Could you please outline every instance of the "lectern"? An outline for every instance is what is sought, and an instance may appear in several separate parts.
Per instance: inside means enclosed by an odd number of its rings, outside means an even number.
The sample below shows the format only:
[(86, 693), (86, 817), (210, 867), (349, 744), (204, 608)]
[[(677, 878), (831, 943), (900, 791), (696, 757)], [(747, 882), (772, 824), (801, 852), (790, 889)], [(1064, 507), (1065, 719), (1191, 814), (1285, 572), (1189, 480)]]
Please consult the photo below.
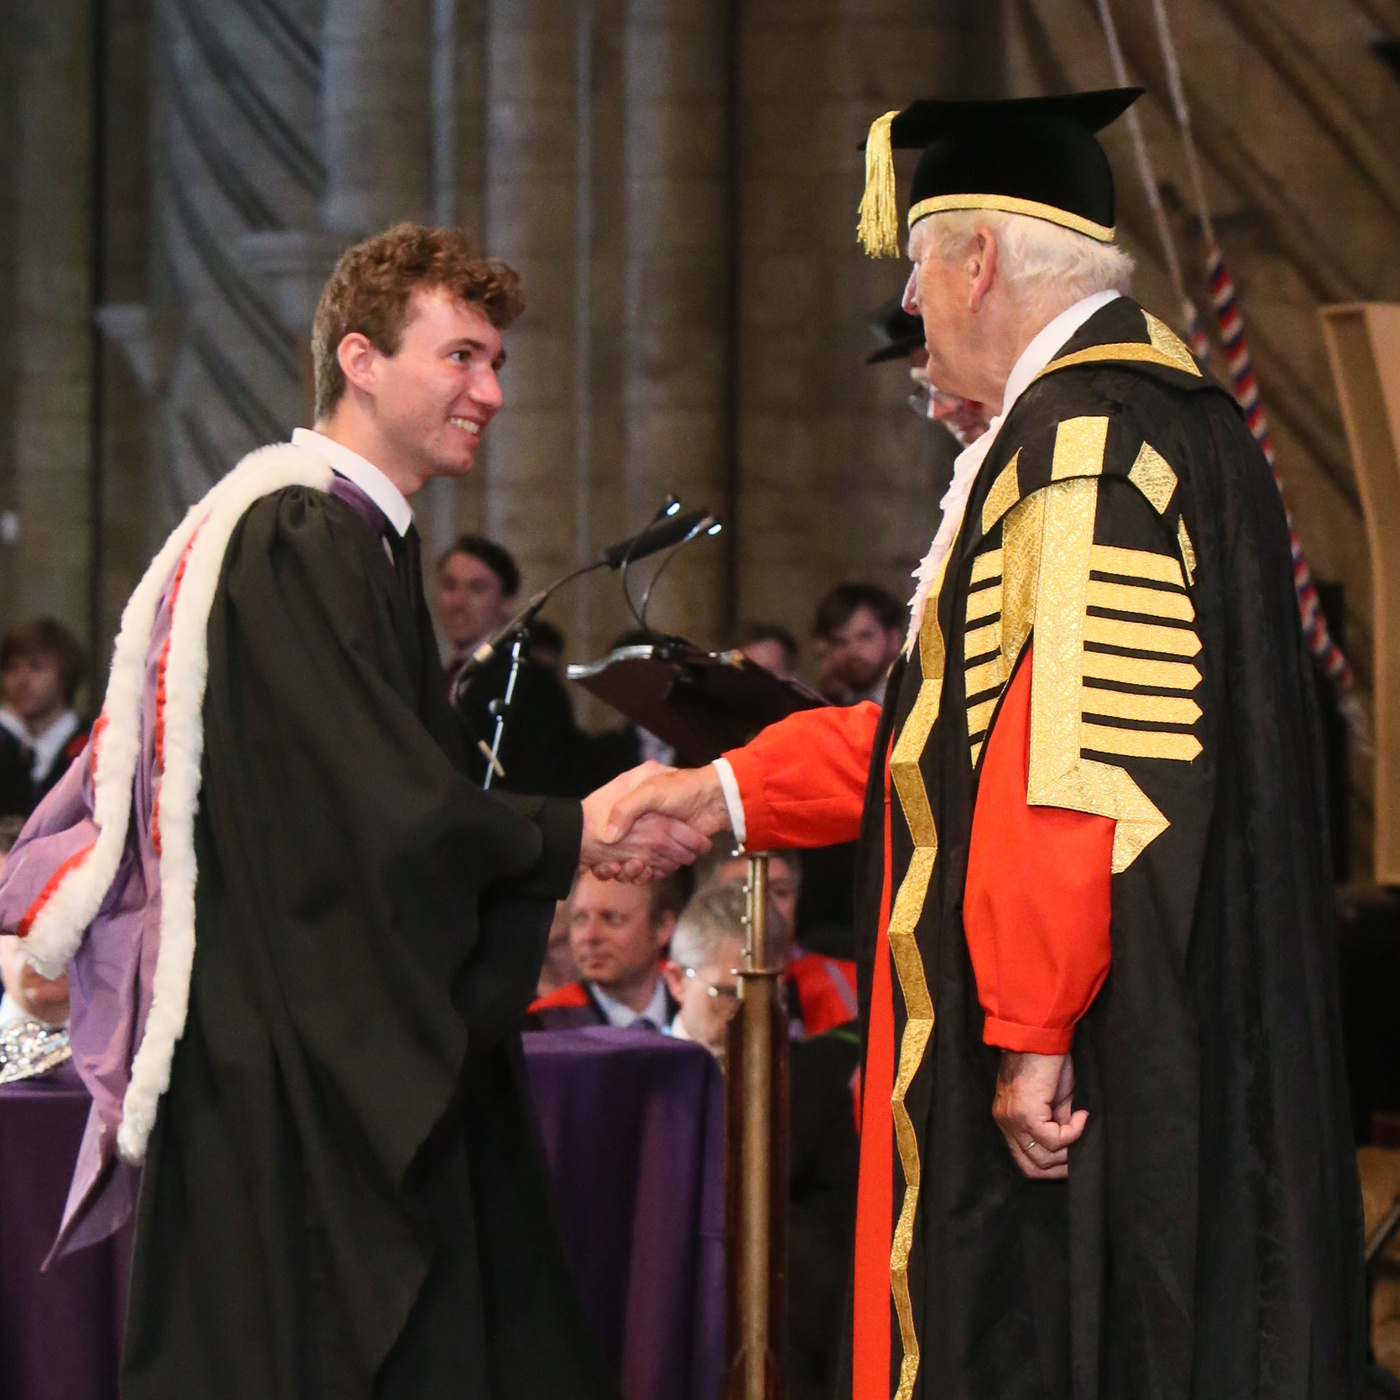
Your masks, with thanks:
[[(767, 856), (749, 856), (744, 968), (736, 969), (741, 983), (740, 1008), (728, 1031), (726, 1109), (727, 1361), (725, 1400), (786, 1400), (786, 1229), (788, 1093), (787, 1018), (777, 991), (782, 969), (772, 963), (768, 932)], [(779, 678), (735, 652), (705, 653), (679, 638), (658, 638), (656, 642), (621, 648), (595, 664), (569, 667), (569, 677), (674, 748), (681, 763), (696, 767), (749, 740), (763, 728), (789, 714), (827, 703), (801, 684)]]

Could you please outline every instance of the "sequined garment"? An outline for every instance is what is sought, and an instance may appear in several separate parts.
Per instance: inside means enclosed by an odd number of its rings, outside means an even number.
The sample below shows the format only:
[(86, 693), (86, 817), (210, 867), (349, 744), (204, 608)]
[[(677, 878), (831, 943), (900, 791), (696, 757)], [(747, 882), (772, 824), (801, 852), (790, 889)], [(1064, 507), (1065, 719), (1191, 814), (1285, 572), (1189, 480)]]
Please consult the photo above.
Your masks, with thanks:
[(20, 1020), (0, 1029), (0, 1086), (47, 1073), (71, 1058), (69, 1035), (67, 1028), (48, 1027), (34, 1020)]

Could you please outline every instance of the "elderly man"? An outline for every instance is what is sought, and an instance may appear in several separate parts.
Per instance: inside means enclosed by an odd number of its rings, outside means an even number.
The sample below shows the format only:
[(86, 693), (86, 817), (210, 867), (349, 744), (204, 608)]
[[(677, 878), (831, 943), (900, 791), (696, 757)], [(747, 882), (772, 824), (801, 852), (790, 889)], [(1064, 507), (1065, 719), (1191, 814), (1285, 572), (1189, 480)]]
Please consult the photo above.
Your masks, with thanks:
[[(459, 232), (401, 224), (344, 252), (322, 293), (313, 328), (316, 427), (243, 459), (189, 514), (160, 552), (125, 610), (102, 716), (84, 754), (30, 819), (0, 881), (0, 929), (18, 934), (41, 973), (72, 965), (74, 1059), (95, 1100), (66, 1227), (81, 1241), (119, 1224), (140, 1184), (121, 1385), (127, 1400), (288, 1400), (611, 1395), (553, 1225), (516, 1028), (536, 985), (550, 916), (581, 862), (600, 859), (599, 828), (617, 788), (584, 802), (495, 797), (471, 783), (426, 604), (410, 497), (432, 478), (466, 475), (502, 403), (503, 333), (523, 307), (515, 273), (473, 253)], [(707, 843), (680, 826), (634, 842), (621, 863), (637, 876), (669, 870)]]
[(923, 315), (932, 383), (999, 411), (956, 464), (956, 490), (920, 575), (907, 648), (883, 704), (795, 715), (709, 768), (649, 781), (614, 809), (616, 831), (641, 812), (668, 812), (763, 848), (862, 836), (861, 955), (866, 1038), (853, 1349), (854, 1397), (1301, 1397), (1355, 1396), (1364, 1337), (1358, 1188), (1344, 1101), (1318, 743), (1280, 499), (1236, 406), (1164, 324), (1123, 295), (1130, 261), (1114, 242), (1112, 172), (1093, 134), (1120, 113), (1134, 92), (998, 103), (917, 103), (872, 128), (863, 227), (877, 248), (896, 247), (891, 146), (924, 147), (912, 182), (907, 306)]

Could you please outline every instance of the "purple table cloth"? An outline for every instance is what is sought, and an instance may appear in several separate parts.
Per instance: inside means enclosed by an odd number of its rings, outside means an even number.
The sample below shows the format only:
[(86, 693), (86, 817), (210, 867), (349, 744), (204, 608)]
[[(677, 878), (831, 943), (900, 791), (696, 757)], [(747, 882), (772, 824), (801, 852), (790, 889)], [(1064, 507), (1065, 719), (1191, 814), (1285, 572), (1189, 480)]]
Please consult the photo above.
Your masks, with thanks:
[[(722, 1083), (716, 1065), (702, 1048), (655, 1034), (600, 1028), (525, 1035), (526, 1060), (557, 1198), (563, 1234), (585, 1307), (627, 1400), (717, 1400), (724, 1366)], [(129, 1234), (72, 1255), (41, 1275), (39, 1267), (55, 1237), (88, 1111), (89, 1097), (69, 1066), (46, 1077), (0, 1088), (0, 1400), (116, 1400)]]
[(0, 1087), (0, 1400), (115, 1400), (130, 1240), (127, 1232), (63, 1260), (42, 1274), (39, 1269), (56, 1236), (88, 1113), (90, 1097), (70, 1064), (46, 1076)]
[(718, 1400), (724, 1363), (724, 1188), (722, 1079), (714, 1059), (697, 1045), (642, 1031), (588, 1028), (525, 1034), (526, 1059), (546, 1150), (553, 1174), (563, 1233), (587, 1313), (621, 1384), (624, 1400)]

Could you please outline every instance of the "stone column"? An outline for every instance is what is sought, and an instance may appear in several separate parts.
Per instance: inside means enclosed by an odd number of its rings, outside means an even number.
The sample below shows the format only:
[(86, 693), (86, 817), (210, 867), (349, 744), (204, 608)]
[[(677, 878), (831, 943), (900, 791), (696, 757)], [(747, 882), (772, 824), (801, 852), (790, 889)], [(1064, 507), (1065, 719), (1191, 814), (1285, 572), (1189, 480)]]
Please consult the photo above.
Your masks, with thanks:
[(92, 8), (81, 0), (59, 6), (40, 0), (16, 0), (15, 50), (11, 57), (15, 79), (14, 256), (14, 314), (6, 332), (14, 347), (13, 439), (14, 501), (18, 519), (11, 620), (47, 613), (56, 617), (87, 643), (92, 625), (93, 465), (91, 416), (93, 351), (92, 142)]
[(373, 232), (398, 219), (428, 219), (432, 212), (432, 117), (431, 44), (433, 32), (431, 0), (327, 0), (322, 30), (323, 115), (327, 189), (323, 218), (328, 228), (357, 235)]
[[(907, 412), (908, 382), (900, 365), (863, 366), (872, 343), (864, 320), (871, 309), (900, 290), (909, 271), (906, 260), (867, 260), (854, 237), (864, 164), (857, 148), (873, 118), (918, 96), (967, 90), (961, 66), (970, 2), (933, 7), (921, 0), (748, 0), (743, 9), (741, 121), (741, 494), (737, 512), (741, 617), (783, 623), (805, 641), (815, 599), (841, 577), (870, 579), (906, 597), (913, 590), (908, 575), (931, 541), (953, 454), (949, 438)], [(897, 164), (902, 209), (912, 166), (903, 156)]]
[(553, 0), (490, 0), (487, 13), (486, 247), (521, 273), (527, 310), (508, 337), (509, 363), (501, 377), (507, 406), (488, 430), (478, 468), (486, 485), (486, 531), (516, 555), (527, 591), (540, 588), (572, 566), (574, 558), (572, 481), (576, 448), (574, 411), (576, 154), (575, 37), (572, 6)]
[[(711, 0), (629, 0), (626, 38), (626, 228), (624, 377), (626, 506), (630, 528), (642, 528), (668, 492), (679, 494), (687, 506), (709, 505), (718, 513), (727, 514), (730, 276), (727, 123), (728, 80), (727, 6)], [(659, 585), (649, 621), (703, 644), (718, 644), (729, 612), (723, 543), (708, 540), (691, 545)]]

